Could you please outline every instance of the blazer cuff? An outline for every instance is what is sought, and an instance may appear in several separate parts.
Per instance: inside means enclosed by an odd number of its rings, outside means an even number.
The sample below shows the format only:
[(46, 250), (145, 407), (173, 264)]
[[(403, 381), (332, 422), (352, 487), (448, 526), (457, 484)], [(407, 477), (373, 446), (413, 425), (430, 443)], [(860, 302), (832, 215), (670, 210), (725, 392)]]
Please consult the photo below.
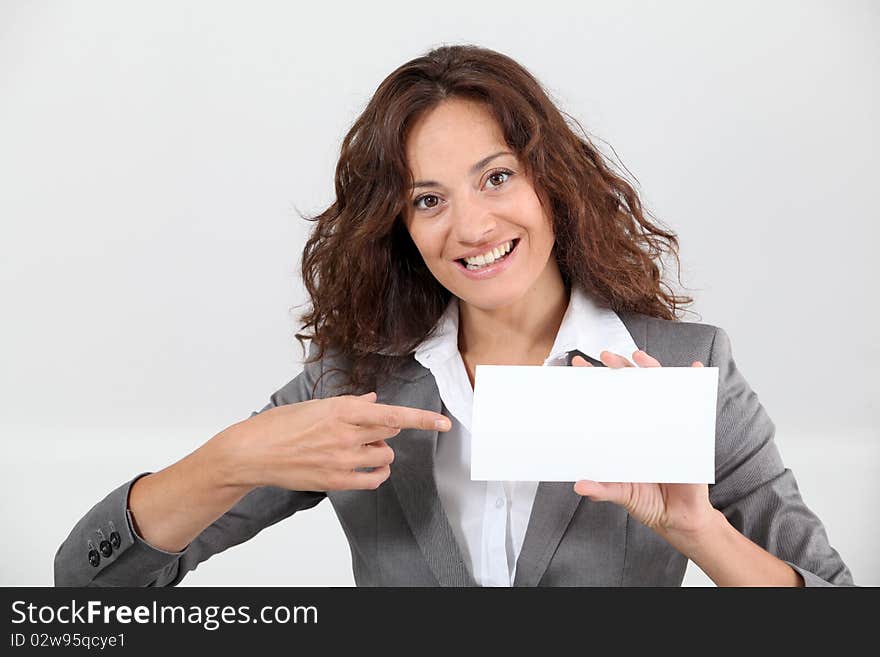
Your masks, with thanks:
[[(130, 521), (128, 509), (128, 500), (131, 487), (139, 478), (152, 473), (144, 471), (112, 491), (82, 518), (59, 549), (55, 561), (55, 586), (148, 586), (172, 569), (176, 569), (178, 561), (186, 552), (189, 546), (180, 552), (167, 552), (152, 546), (136, 533)], [(103, 540), (105, 550), (110, 554), (100, 551)]]
[(804, 581), (805, 587), (831, 587), (836, 586), (797, 565), (787, 560), (782, 560), (786, 563), (802, 576)]

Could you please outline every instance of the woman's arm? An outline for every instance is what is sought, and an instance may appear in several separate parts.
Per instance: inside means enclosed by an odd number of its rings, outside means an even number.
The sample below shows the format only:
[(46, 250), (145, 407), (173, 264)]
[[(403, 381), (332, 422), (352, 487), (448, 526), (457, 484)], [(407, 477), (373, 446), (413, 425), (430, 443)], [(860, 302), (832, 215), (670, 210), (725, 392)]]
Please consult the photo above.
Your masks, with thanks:
[[(142, 473), (119, 486), (91, 508), (76, 524), (57, 550), (54, 562), (55, 586), (156, 586), (177, 585), (188, 571), (217, 552), (247, 540), (263, 529), (301, 510), (313, 507), (325, 497), (326, 493), (287, 490), (270, 486), (256, 488), (236, 482), (227, 460), (232, 426), (178, 462), (156, 473)], [(310, 399), (321, 364), (310, 362), (298, 376), (272, 395), (270, 402), (254, 416), (276, 406)], [(110, 551), (109, 556), (100, 551), (102, 540)], [(130, 504), (132, 523), (127, 512)]]
[(130, 488), (128, 506), (131, 514), (132, 528), (141, 538), (156, 548), (168, 552), (183, 551), (195, 537), (243, 498), (254, 487), (233, 483), (237, 480), (225, 446), (233, 437), (232, 433), (238, 425), (234, 425), (217, 435), (186, 457), (158, 472), (139, 477)]
[[(727, 519), (724, 523), (719, 522), (703, 546), (697, 546), (695, 562), (716, 582), (756, 582), (765, 575), (771, 576), (770, 585), (778, 583), (775, 572), (784, 580), (789, 576), (777, 561), (786, 564), (802, 578), (806, 586), (853, 585), (852, 575), (839, 554), (830, 544), (823, 523), (803, 502), (793, 472), (785, 467), (774, 440), (775, 426), (734, 362), (729, 338), (723, 329), (717, 328), (711, 351), (710, 364), (719, 368), (718, 439), (716, 458), (716, 483), (708, 488), (711, 504)], [(706, 546), (711, 546), (716, 552), (706, 553)], [(715, 579), (709, 571), (715, 572), (720, 580)]]
[[(719, 369), (719, 380), (716, 431), (716, 483), (712, 485), (578, 481), (574, 491), (595, 500), (611, 501), (624, 506), (631, 515), (657, 533), (696, 564), (718, 585), (808, 586), (853, 585), (852, 577), (839, 555), (830, 545), (822, 523), (802, 501), (793, 473), (784, 467), (774, 441), (775, 426), (735, 365), (728, 336), (722, 329), (715, 328), (707, 363)], [(609, 367), (633, 366), (625, 357), (602, 351), (603, 364)], [(650, 355), (638, 351), (632, 356), (641, 367), (658, 367), (662, 365)], [(576, 358), (572, 365), (589, 366)]]
[[(376, 392), (325, 398), (321, 389), (314, 400), (310, 395), (322, 365), (308, 362), (302, 373), (273, 395), (269, 405), (251, 417), (222, 431), (195, 452), (157, 474), (135, 479), (115, 490), (83, 518), (59, 550), (55, 562), (56, 584), (135, 586), (177, 584), (189, 570), (216, 553), (247, 540), (267, 526), (320, 502), (330, 490), (376, 490), (389, 476), (394, 453), (386, 441), (408, 428), (450, 430), (449, 420), (441, 414), (426, 410), (376, 403)], [(109, 549), (111, 542), (100, 540), (107, 552), (100, 559), (94, 550), (95, 535), (115, 537), (115, 549)], [(131, 523), (125, 500), (131, 502)]]
[(666, 535), (659, 531), (676, 549), (692, 561), (718, 586), (750, 586), (805, 587), (805, 579), (793, 567), (768, 552), (747, 538), (731, 525), (720, 511), (713, 514), (712, 520), (700, 534), (689, 537)]

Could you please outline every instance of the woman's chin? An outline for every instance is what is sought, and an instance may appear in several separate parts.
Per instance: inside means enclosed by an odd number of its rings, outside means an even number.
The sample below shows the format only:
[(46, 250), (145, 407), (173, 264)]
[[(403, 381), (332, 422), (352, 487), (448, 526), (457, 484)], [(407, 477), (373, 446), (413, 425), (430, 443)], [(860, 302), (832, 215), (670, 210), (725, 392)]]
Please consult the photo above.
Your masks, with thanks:
[(509, 286), (482, 290), (476, 292), (472, 290), (462, 291), (462, 293), (457, 295), (461, 301), (476, 309), (487, 311), (493, 311), (513, 305), (525, 295), (526, 290), (510, 285)]

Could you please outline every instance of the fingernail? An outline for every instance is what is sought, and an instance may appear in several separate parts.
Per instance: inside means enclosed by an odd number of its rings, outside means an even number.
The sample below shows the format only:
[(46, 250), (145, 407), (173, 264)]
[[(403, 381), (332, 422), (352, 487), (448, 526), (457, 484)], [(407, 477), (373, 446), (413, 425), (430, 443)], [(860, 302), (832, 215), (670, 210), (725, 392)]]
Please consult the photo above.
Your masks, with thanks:
[(439, 430), (444, 430), (450, 428), (450, 424), (448, 419), (444, 419), (440, 420), (435, 420), (435, 428)]

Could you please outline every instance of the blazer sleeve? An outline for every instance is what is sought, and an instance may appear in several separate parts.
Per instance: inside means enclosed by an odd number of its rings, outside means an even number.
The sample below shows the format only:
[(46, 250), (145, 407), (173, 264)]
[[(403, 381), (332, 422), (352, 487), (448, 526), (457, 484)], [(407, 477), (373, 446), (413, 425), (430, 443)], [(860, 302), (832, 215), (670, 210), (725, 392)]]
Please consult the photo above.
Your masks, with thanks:
[(722, 328), (716, 328), (708, 365), (719, 367), (719, 381), (716, 436), (716, 483), (709, 487), (710, 501), (738, 531), (769, 552), (787, 563), (803, 577), (806, 586), (854, 586), (851, 574), (836, 550), (831, 547), (823, 524), (802, 500), (794, 474), (784, 465), (774, 440), (775, 426), (735, 364), (728, 335)]
[[(248, 540), (263, 529), (288, 517), (298, 511), (314, 507), (327, 496), (325, 492), (297, 491), (268, 486), (254, 489), (203, 531), (181, 552), (167, 552), (152, 546), (136, 533), (128, 513), (128, 497), (131, 486), (140, 477), (150, 473), (144, 471), (112, 491), (88, 511), (76, 524), (57, 550), (54, 561), (54, 586), (122, 586), (137, 587), (177, 585), (187, 573), (215, 554)], [(270, 396), (270, 401), (261, 410), (252, 412), (250, 417), (274, 407), (312, 399), (312, 391), (321, 370), (321, 361), (306, 364), (303, 372)], [(107, 554), (101, 553), (101, 541), (107, 541), (103, 546)], [(311, 345), (310, 355), (315, 353), (316, 347)], [(95, 555), (99, 557), (93, 566)], [(92, 561), (89, 554), (93, 549)]]

